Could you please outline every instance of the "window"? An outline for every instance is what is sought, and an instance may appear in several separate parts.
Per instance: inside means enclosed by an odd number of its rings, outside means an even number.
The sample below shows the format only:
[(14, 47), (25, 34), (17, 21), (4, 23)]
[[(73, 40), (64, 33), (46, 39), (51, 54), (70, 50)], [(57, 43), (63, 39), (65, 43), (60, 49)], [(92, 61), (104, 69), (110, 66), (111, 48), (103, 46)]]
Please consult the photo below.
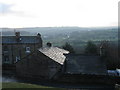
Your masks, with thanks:
[(8, 56), (4, 56), (4, 62), (6, 62), (4, 63), (9, 62), (9, 57)]
[(26, 51), (30, 51), (30, 47), (26, 47)]
[(4, 46), (4, 51), (8, 51), (8, 47), (6, 46)]
[(26, 47), (26, 53), (30, 53), (30, 47)]
[(16, 62), (18, 62), (20, 60), (20, 56), (16, 56)]

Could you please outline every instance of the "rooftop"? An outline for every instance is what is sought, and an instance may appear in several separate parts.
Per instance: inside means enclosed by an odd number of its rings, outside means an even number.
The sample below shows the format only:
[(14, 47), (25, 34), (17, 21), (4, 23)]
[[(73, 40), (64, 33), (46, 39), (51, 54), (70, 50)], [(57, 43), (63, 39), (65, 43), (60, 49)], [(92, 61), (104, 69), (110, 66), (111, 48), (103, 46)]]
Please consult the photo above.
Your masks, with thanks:
[(67, 60), (66, 63), (67, 64), (66, 67), (66, 73), (77, 74), (81, 74), (79, 73), (84, 74), (89, 74), (102, 75), (106, 75), (107, 74), (107, 70), (106, 66), (105, 61), (101, 60), (99, 56), (92, 56), (78, 55), (66, 55)]
[(39, 43), (39, 39), (37, 39), (37, 36), (20, 36), (21, 40), (22, 41), (18, 42), (16, 40), (16, 36), (2, 36), (2, 43), (5, 44), (9, 44), (22, 43), (29, 43), (27, 44), (35, 43)]
[(63, 64), (66, 58), (65, 55), (62, 54), (68, 54), (70, 52), (63, 49), (61, 49), (57, 47), (43, 47), (45, 48), (41, 48), (38, 50), (50, 58), (57, 62), (61, 64)]

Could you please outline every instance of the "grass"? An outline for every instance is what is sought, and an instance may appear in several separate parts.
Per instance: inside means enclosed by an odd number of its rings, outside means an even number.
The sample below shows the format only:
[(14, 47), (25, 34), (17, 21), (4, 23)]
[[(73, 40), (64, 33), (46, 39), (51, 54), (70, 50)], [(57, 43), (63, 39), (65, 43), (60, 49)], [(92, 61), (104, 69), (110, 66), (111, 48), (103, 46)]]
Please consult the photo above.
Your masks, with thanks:
[[(13, 87), (14, 90), (16, 89), (14, 88), (18, 88), (21, 89), (19, 88), (24, 89), (26, 90), (27, 89), (34, 89), (32, 90), (37, 89), (44, 89), (45, 90), (45, 89), (58, 90), (68, 90), (64, 88), (60, 88), (52, 87), (44, 86), (32, 84), (23, 83), (11, 82), (5, 82), (3, 83), (2, 84), (2, 89), (5, 90), (3, 89), (7, 90), (8, 88), (8, 90), (12, 90)], [(116, 89), (119, 90), (120, 90), (120, 88)], [(10, 89), (10, 88), (11, 88), (11, 89)]]
[(2, 82), (2, 87), (3, 89), (12, 88), (37, 88), (35, 89), (39, 88), (43, 89), (41, 88), (46, 89), (59, 90), (66, 90), (62, 88), (60, 88), (50, 87), (38, 85), (30, 84), (24, 83), (10, 82), (4, 82), (3, 84)]

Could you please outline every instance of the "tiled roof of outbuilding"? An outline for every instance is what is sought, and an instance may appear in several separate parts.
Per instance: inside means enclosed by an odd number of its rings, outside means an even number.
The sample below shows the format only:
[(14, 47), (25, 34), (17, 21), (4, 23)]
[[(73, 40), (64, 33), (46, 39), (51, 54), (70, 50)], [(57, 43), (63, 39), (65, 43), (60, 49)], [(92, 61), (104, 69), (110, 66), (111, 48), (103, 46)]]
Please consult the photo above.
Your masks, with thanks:
[(66, 55), (66, 59), (67, 57), (66, 62), (66, 73), (77, 74), (89, 74), (102, 75), (106, 75), (107, 74), (107, 70), (105, 61), (101, 60), (99, 56), (91, 56), (77, 55)]
[(66, 58), (65, 55), (62, 54), (68, 54), (70, 52), (63, 49), (61, 49), (57, 47), (43, 47), (45, 48), (41, 48), (38, 50), (50, 58), (57, 62), (61, 64), (63, 64)]

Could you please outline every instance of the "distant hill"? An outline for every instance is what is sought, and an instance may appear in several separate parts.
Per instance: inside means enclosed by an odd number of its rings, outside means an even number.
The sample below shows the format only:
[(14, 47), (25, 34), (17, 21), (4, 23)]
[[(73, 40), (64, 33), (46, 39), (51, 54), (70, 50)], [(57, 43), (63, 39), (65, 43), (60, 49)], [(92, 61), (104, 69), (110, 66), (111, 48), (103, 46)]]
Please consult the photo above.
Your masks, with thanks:
[(93, 28), (89, 28), (75, 27), (31, 27), (33, 28), (27, 27), (29, 28), (16, 28), (18, 29), (10, 28), (4, 28), (0, 29), (4, 32), (7, 31), (12, 31), (14, 34), (14, 30), (19, 31), (23, 31), (30, 32), (29, 35), (30, 33), (34, 34), (39, 32), (40, 33), (44, 35), (48, 35), (61, 34), (68, 34), (75, 31), (80, 31), (78, 32), (82, 31), (86, 31), (99, 30), (114, 30), (118, 28), (116, 27), (103, 27)]
[[(20, 31), (21, 33), (21, 35), (37, 35), (37, 33), (40, 33), (42, 35), (43, 43), (45, 44), (47, 42), (52, 42), (53, 44), (53, 46), (57, 46), (60, 47), (66, 43), (67, 42), (68, 42), (74, 47), (76, 51), (80, 52), (84, 51), (84, 46), (85, 48), (86, 43), (88, 40), (92, 40), (94, 43), (98, 44), (103, 40), (107, 40), (112, 42), (117, 45), (118, 37), (118, 28), (116, 27), (109, 27), (89, 28), (73, 27), (36, 27), (34, 28), (19, 28), (15, 29), (17, 31)], [(14, 29), (10, 28), (3, 28), (2, 31), (2, 35), (14, 35), (14, 30)]]

